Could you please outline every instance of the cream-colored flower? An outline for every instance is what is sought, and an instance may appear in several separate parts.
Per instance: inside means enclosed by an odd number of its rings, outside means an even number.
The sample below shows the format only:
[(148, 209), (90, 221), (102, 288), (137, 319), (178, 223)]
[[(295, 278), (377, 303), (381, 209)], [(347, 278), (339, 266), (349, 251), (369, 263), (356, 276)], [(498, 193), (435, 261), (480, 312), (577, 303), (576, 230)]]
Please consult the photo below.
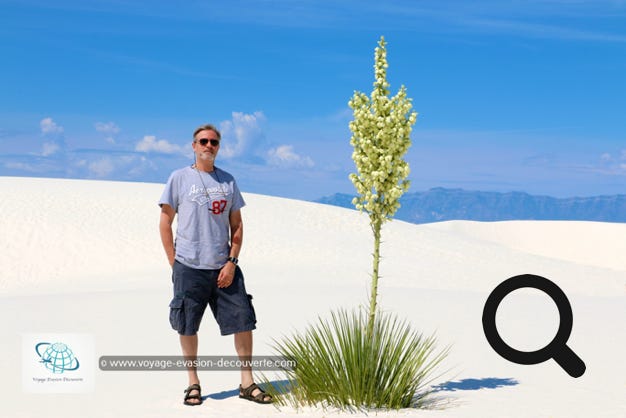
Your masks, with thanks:
[(400, 206), (399, 199), (409, 186), (409, 182), (406, 178), (410, 172), (408, 163), (402, 159), (411, 144), (410, 137), (412, 126), (416, 121), (417, 113), (412, 110), (411, 99), (407, 98), (405, 86), (401, 86), (395, 97), (389, 97), (389, 84), (386, 79), (388, 64), (386, 58), (386, 43), (382, 36), (375, 50), (374, 72), (375, 76), (374, 88), (369, 97), (364, 93), (356, 91), (348, 104), (353, 110), (354, 120), (348, 124), (353, 135), (350, 139), (350, 143), (354, 148), (352, 155), (358, 173), (351, 173), (350, 178), (360, 196), (352, 200), (356, 208), (368, 212), (372, 224), (378, 221), (382, 222), (391, 219)]

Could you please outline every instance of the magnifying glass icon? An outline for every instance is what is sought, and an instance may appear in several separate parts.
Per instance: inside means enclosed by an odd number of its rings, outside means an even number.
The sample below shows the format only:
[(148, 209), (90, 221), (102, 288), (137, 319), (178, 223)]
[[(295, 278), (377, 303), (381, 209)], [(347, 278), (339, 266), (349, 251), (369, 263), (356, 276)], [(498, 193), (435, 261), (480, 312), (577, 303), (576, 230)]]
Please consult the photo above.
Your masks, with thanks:
[[(484, 333), (489, 343), (494, 350), (505, 359), (518, 364), (528, 365), (541, 363), (552, 358), (572, 377), (577, 378), (583, 375), (586, 369), (585, 363), (566, 344), (572, 330), (573, 322), (572, 308), (564, 292), (553, 282), (543, 277), (530, 274), (525, 274), (509, 278), (497, 286), (488, 297), (484, 307), (482, 319)], [(519, 351), (506, 344), (499, 334), (496, 325), (496, 312), (503, 299), (510, 293), (518, 289), (527, 287), (541, 290), (551, 297), (558, 309), (560, 316), (560, 322), (558, 330), (552, 341), (544, 347), (535, 351)]]

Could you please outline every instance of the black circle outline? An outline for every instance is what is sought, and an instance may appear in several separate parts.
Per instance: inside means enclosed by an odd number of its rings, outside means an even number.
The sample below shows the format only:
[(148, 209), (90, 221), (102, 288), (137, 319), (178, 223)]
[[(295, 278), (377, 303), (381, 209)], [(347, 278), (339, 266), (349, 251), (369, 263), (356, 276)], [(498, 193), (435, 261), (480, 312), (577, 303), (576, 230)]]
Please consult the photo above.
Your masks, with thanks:
[[(571, 306), (565, 294), (555, 283), (544, 277), (531, 274), (524, 274), (509, 278), (496, 287), (489, 296), (484, 307), (482, 319), (484, 333), (491, 347), (500, 355), (508, 360), (519, 364), (528, 365), (541, 363), (556, 356), (563, 350), (572, 331), (573, 323), (573, 315)], [(535, 351), (522, 351), (514, 349), (504, 342), (497, 331), (496, 322), (496, 314), (498, 306), (508, 294), (518, 289), (527, 287), (541, 290), (550, 296), (557, 306), (560, 316), (560, 321), (558, 330), (552, 341), (544, 347)]]

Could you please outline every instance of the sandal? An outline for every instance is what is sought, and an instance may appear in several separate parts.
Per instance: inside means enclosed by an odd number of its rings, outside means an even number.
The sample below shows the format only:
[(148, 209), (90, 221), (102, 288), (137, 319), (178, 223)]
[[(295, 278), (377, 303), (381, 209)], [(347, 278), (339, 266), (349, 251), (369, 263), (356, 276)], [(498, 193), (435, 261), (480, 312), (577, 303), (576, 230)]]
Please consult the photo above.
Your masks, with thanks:
[[(273, 402), (272, 396), (263, 391), (256, 383), (252, 383), (251, 385), (244, 389), (240, 384), (239, 389), (240, 393), (239, 398), (245, 399), (251, 401), (262, 404), (269, 404)], [(260, 390), (258, 394), (253, 396), (252, 394), (256, 389)]]
[[(187, 405), (194, 406), (201, 405), (203, 401), (201, 395), (201, 388), (199, 384), (193, 384), (188, 387), (188, 388), (184, 390), (185, 395), (184, 400), (184, 404)], [(189, 402), (190, 399), (196, 399), (199, 401), (197, 402)], [(190, 393), (195, 390), (196, 392), (197, 390), (197, 394), (195, 394), (191, 395)]]

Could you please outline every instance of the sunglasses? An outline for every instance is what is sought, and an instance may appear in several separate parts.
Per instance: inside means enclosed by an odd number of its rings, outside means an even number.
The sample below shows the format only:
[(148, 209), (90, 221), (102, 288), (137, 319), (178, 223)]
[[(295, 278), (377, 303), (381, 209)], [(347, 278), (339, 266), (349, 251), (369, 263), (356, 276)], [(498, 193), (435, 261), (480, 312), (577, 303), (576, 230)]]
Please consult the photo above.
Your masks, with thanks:
[(218, 139), (211, 139), (203, 138), (196, 141), (196, 142), (200, 143), (203, 146), (205, 146), (210, 142), (211, 145), (215, 147), (219, 146), (220, 142)]

